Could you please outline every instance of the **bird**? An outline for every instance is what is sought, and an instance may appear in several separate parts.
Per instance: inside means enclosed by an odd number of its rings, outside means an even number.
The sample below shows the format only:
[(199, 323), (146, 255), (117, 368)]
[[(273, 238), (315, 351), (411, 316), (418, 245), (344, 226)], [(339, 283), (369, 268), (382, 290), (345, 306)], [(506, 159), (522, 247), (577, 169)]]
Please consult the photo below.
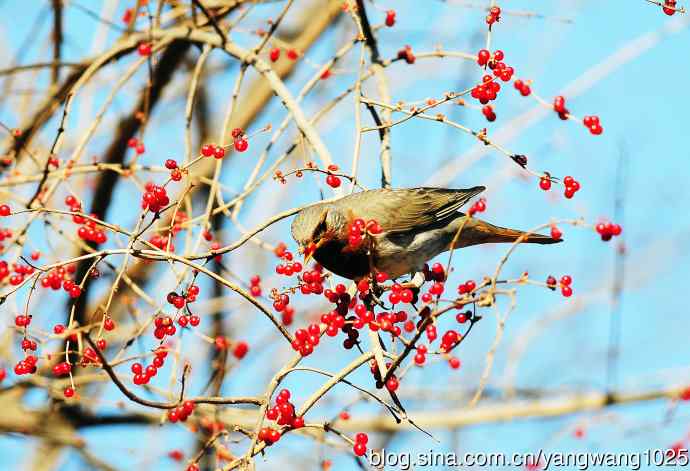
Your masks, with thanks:
[[(408, 274), (413, 275), (422, 271), (426, 262), (443, 252), (448, 251), (457, 235), (453, 249), (488, 243), (512, 243), (524, 235), (523, 243), (552, 244), (562, 241), (542, 234), (527, 234), (522, 231), (496, 226), (475, 217), (468, 217), (459, 209), (485, 189), (484, 185), (465, 189), (455, 189), (424, 187), (368, 190), (350, 194), (335, 200), (321, 202), (305, 207), (298, 212), (291, 225), (291, 234), (305, 258), (305, 264), (312, 258), (332, 273), (348, 279), (357, 281), (370, 275), (372, 271), (385, 273), (389, 279), (395, 279)], [(351, 226), (357, 219), (378, 222), (369, 244), (363, 243), (353, 248), (349, 240)]]

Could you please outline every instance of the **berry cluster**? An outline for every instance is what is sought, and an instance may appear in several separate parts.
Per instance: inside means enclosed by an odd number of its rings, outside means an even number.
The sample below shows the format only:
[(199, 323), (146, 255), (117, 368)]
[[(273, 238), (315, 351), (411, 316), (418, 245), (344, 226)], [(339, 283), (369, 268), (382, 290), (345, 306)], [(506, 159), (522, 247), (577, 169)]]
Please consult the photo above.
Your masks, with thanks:
[(474, 216), (474, 214), (484, 212), (486, 209), (486, 200), (485, 198), (481, 198), (475, 202), (470, 208), (468, 212), (470, 216)]
[(156, 233), (149, 238), (149, 242), (156, 247), (161, 250), (168, 250), (168, 244), (170, 244), (169, 249), (172, 253), (176, 249), (172, 240), (172, 236), (170, 234), (166, 235)]
[(556, 279), (556, 278), (551, 275), (547, 277), (546, 284), (548, 288), (554, 290), (560, 285), (562, 295), (565, 297), (570, 297), (573, 292), (571, 287), (572, 281), (571, 276), (567, 275), (563, 275), (560, 280), (560, 284)]
[(217, 146), (213, 144), (206, 144), (201, 147), (201, 155), (204, 157), (210, 157), (212, 156), (217, 159), (221, 159), (225, 156), (226, 152), (222, 146)]
[(261, 279), (259, 275), (255, 275), (251, 277), (250, 282), (250, 292), (252, 296), (257, 297), (261, 296), (262, 292), (260, 284), (261, 283)]
[(365, 222), (365, 220), (361, 218), (356, 218), (348, 225), (348, 239), (349, 247), (353, 249), (357, 248), (363, 241), (365, 236), (369, 235), (374, 236), (380, 234), (383, 230), (379, 223), (372, 219)]
[(263, 427), (259, 432), (258, 437), (259, 441), (263, 442), (268, 446), (270, 446), (277, 442), (281, 437), (281, 433), (279, 430), (269, 427)]
[(52, 372), (55, 377), (60, 377), (64, 376), (69, 375), (72, 369), (70, 363), (66, 362), (61, 362), (59, 363), (58, 363), (52, 367)]
[(185, 422), (189, 416), (193, 413), (196, 404), (192, 401), (187, 400), (177, 407), (168, 411), (167, 418), (171, 423), (175, 423), (179, 421)]
[(17, 315), (15, 318), (15, 325), (18, 327), (28, 327), (31, 322), (32, 318), (32, 316), (30, 315)]
[(486, 17), (486, 23), (491, 27), (495, 22), (499, 22), (500, 20), (501, 9), (497, 6), (494, 6), (489, 9), (489, 12)]
[(245, 152), (248, 148), (248, 140), (246, 134), (242, 128), (233, 128), (231, 135), (232, 136), (235, 150), (239, 152)]
[(298, 329), (295, 333), (295, 338), (292, 343), (292, 348), (303, 356), (307, 356), (311, 354), (315, 346), (319, 345), (321, 330), (318, 324), (314, 323), (308, 326), (307, 329)]
[(414, 64), (416, 60), (416, 57), (412, 51), (412, 49), (410, 45), (405, 45), (404, 47), (397, 52), (397, 58), (405, 60), (407, 64)]
[(486, 105), (482, 108), (482, 112), (486, 119), (490, 122), (492, 122), (496, 120), (496, 115), (491, 105)]
[[(279, 47), (275, 47), (270, 50), (269, 55), (269, 59), (273, 62), (278, 61), (281, 55), (281, 50)], [(289, 59), (293, 61), (299, 59), (299, 53), (294, 49), (288, 49), (286, 54)]]
[[(77, 231), (77, 235), (80, 239), (100, 245), (107, 242), (107, 234), (101, 229), (97, 228), (96, 222), (92, 220), (88, 220), (80, 214), (74, 214), (72, 217), (73, 222), (77, 224), (82, 224)], [(82, 213), (82, 208), (81, 203), (72, 195), (68, 195), (65, 199), (65, 203), (70, 209), (71, 213)], [(96, 217), (93, 213), (91, 217)]]
[(325, 278), (322, 272), (323, 268), (319, 264), (315, 264), (313, 268), (302, 273), (301, 279), (300, 290), (301, 294), (321, 294), (324, 292), (323, 283)]
[(337, 172), (339, 168), (336, 164), (332, 164), (328, 166), (328, 174), (326, 179), (326, 183), (333, 188), (338, 188), (341, 184), (341, 178), (336, 175), (330, 172)]
[[(377, 362), (373, 359), (370, 363), (370, 370), (376, 381), (377, 388), (383, 387), (382, 380)], [(391, 375), (391, 377), (386, 381), (385, 385), (386, 389), (392, 393), (398, 389), (400, 384), (398, 379), (395, 375)], [(391, 367), (391, 363), (387, 361), (386, 366), (387, 369)]]
[(293, 274), (302, 272), (303, 268), (302, 264), (297, 261), (293, 261), (293, 256), (292, 252), (286, 250), (285, 246), (281, 245), (275, 252), (277, 257), (285, 261), (285, 263), (281, 263), (276, 266), (275, 270), (277, 274), (288, 276), (292, 276)]
[(304, 418), (295, 415), (295, 407), (289, 400), (291, 395), (289, 390), (283, 388), (276, 397), (274, 405), (266, 411), (266, 418), (271, 421), (275, 421), (278, 426), (288, 426), (293, 429), (297, 429), (304, 426)]
[(32, 374), (37, 371), (37, 364), (38, 358), (33, 355), (27, 355), (24, 359), (19, 361), (14, 368), (14, 373), (17, 375)]
[(140, 141), (136, 138), (133, 137), (128, 140), (127, 145), (129, 148), (133, 148), (138, 156), (145, 153), (145, 147), (144, 143)]
[(170, 201), (165, 187), (156, 185), (152, 182), (148, 181), (145, 186), (145, 192), (143, 193), (141, 205), (142, 209), (147, 209), (152, 212), (158, 212), (164, 207), (168, 205)]
[(596, 233), (600, 234), (602, 241), (609, 241), (612, 237), (620, 235), (622, 231), (621, 225), (608, 222), (599, 222), (595, 227)]
[(160, 347), (156, 350), (152, 363), (144, 368), (142, 364), (138, 362), (133, 363), (131, 366), (131, 370), (134, 375), (133, 381), (135, 385), (143, 385), (148, 383), (151, 378), (155, 377), (158, 371), (164, 364), (165, 358), (167, 357), (168, 353), (167, 349)]
[(514, 81), (514, 88), (519, 91), (522, 96), (529, 96), (531, 93), (531, 89), (530, 84), (522, 80), (518, 79)]
[(459, 295), (463, 295), (471, 293), (476, 289), (476, 285), (475, 281), (471, 280), (469, 280), (464, 283), (460, 284), (457, 289)]
[(662, 9), (665, 14), (669, 16), (671, 16), (675, 14), (677, 10), (676, 9), (677, 0), (665, 0), (664, 5)]
[(402, 285), (398, 283), (394, 283), (391, 287), (391, 292), (388, 298), (390, 303), (394, 305), (400, 303), (407, 304), (413, 302), (414, 295), (411, 289), (403, 289)]
[(441, 340), (440, 351), (445, 353), (449, 352), (459, 343), (463, 336), (456, 331), (451, 329), (445, 332)]
[(595, 115), (590, 116), (584, 116), (583, 121), (584, 126), (588, 128), (591, 134), (598, 135), (602, 134), (603, 130), (602, 126), (601, 126), (599, 121), (599, 117)]
[(21, 349), (26, 352), (27, 351), (36, 351), (37, 349), (37, 342), (33, 340), (27, 338), (23, 338), (21, 344)]
[(484, 75), (482, 79), (482, 83), (472, 88), (471, 93), (472, 97), (480, 101), (480, 103), (484, 105), (496, 99), (497, 95), (501, 88), (500, 84), (493, 79), (490, 75)]
[(580, 190), (580, 183), (571, 176), (566, 176), (563, 181), (565, 187), (564, 196), (568, 199), (572, 198), (576, 192)]
[(367, 449), (368, 437), (367, 433), (357, 433), (355, 437), (355, 443), (353, 447), (353, 451), (356, 456), (361, 456), (365, 455)]
[[(9, 277), (9, 282), (11, 286), (16, 286), (22, 283), (27, 275), (30, 275), (34, 273), (35, 269), (28, 265), (13, 263), (12, 266), (12, 271), (15, 273)], [(0, 261), (0, 280), (1, 280), (8, 276), (10, 273), (9, 267), (6, 261)]]
[(154, 320), (154, 327), (155, 325), (154, 334), (155, 338), (161, 340), (167, 335), (170, 336), (174, 335), (176, 332), (176, 328), (174, 324), (173, 319), (169, 316), (157, 316)]
[(173, 159), (167, 159), (165, 162), (165, 167), (171, 171), (170, 178), (174, 181), (180, 181), (182, 178), (182, 171), (179, 169), (177, 161)]

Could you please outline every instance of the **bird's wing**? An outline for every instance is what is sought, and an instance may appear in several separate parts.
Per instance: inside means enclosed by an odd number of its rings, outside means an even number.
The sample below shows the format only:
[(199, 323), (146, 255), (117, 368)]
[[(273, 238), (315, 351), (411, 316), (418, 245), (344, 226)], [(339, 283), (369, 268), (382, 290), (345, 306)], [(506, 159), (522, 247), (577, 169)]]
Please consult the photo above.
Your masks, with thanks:
[(356, 217), (377, 220), (385, 232), (403, 232), (441, 222), (447, 221), (455, 217), (457, 211), (472, 198), (486, 189), (482, 185), (467, 189), (450, 189), (425, 187), (405, 189), (385, 189), (368, 191), (351, 195), (344, 202)]

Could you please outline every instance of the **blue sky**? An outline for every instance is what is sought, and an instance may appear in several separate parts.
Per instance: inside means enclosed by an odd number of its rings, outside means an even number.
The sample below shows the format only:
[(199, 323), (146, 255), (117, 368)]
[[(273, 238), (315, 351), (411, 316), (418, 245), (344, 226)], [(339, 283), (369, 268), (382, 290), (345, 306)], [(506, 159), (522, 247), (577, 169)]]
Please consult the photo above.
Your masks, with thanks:
[[(598, 114), (605, 134), (593, 137), (579, 122), (563, 122), (550, 112), (511, 136), (511, 128), (525, 124), (517, 118), (537, 104), (506, 86), (495, 105), (498, 121), (489, 125), (478, 110), (444, 107), (443, 111), (466, 126), (508, 136), (501, 144), (517, 153), (528, 155), (531, 168), (577, 177), (583, 188), (572, 201), (543, 192), (503, 155), (488, 151), (458, 173), (437, 174), (439, 168), (473, 157), (474, 138), (436, 122), (412, 120), (392, 130), (394, 187), (440, 184), (451, 187), (487, 186), (488, 209), (483, 218), (502, 225), (527, 229), (555, 219), (612, 217), (614, 209), (616, 170), (622, 153), (627, 161), (623, 206), (623, 241), (626, 247), (624, 292), (621, 300), (620, 351), (616, 389), (631, 391), (688, 383), (688, 321), (683, 293), (690, 275), (688, 204), (688, 94), (685, 86), (690, 76), (688, 18), (669, 17), (643, 0), (533, 2), (514, 0), (499, 3), (505, 11), (540, 13), (543, 19), (504, 14), (491, 40), (516, 70), (516, 77), (533, 80), (533, 90), (548, 100), (595, 67), (617, 66), (567, 101), (569, 109), (578, 116)], [(557, 246), (520, 247), (505, 267), (505, 276), (514, 277), (526, 270), (539, 281), (550, 275), (572, 274), (575, 295), (569, 299), (536, 287), (520, 287), (517, 308), (508, 320), (488, 385), (499, 392), (510, 378), (510, 361), (522, 337), (534, 334), (515, 370), (515, 386), (547, 392), (601, 391), (605, 387), (611, 308), (609, 296), (616, 243), (602, 243), (592, 231), (563, 226), (565, 242)], [(669, 403), (658, 401), (611, 408), (603, 412), (472, 426), (455, 431), (431, 430), (438, 443), (415, 431), (396, 434), (386, 448), (393, 451), (537, 451), (637, 451), (668, 446), (687, 434), (687, 406), (681, 405), (670, 422), (663, 422)], [(421, 9), (419, 1), (376, 2), (381, 9), (396, 8), (397, 26), (380, 31), (381, 55), (391, 58), (404, 43), (416, 51), (429, 51), (439, 45), (448, 50), (474, 52), (483, 44), (483, 12), (462, 2), (427, 1)], [(452, 401), (423, 397), (405, 402), (409, 411), (462, 407), (478, 383), (495, 331), (495, 318), (489, 312), (458, 353), (464, 367), (454, 373), (442, 362), (411, 372), (400, 387), (434, 392)], [(98, 456), (123, 468), (172, 469), (164, 454), (173, 447), (193, 451), (195, 437), (181, 427), (133, 429), (105, 428), (82, 433)], [(441, 98), (447, 90), (459, 91), (482, 77), (478, 67), (456, 58), (419, 60), (413, 67), (399, 62), (386, 69), (393, 102)], [(143, 161), (158, 164), (170, 156), (183, 156), (184, 102), (178, 88), (153, 116), (146, 138), (147, 153)], [(238, 368), (222, 391), (229, 395), (258, 393), (290, 352), (274, 338), (264, 344), (253, 343), (245, 368)], [(278, 187), (273, 181), (244, 207), (240, 220), (248, 228), (279, 211), (320, 197), (312, 178)], [(337, 470), (354, 469), (350, 455), (312, 447), (304, 437), (290, 436), (271, 449), (259, 469), (287, 468), (316, 470), (316, 456), (329, 456)], [(317, 127), (337, 163), (349, 169), (354, 136), (353, 103), (351, 96)], [(44, 3), (2, 2), (2, 65), (6, 68)], [(466, 248), (457, 256), (450, 284), (490, 274), (507, 247)], [(65, 61), (90, 55), (96, 23), (76, 7), (67, 7)], [(69, 120), (66, 149), (72, 149), (81, 128), (105, 97), (106, 83), (132, 62), (129, 57), (104, 74), (91, 104), (81, 98)], [(308, 116), (355, 79), (357, 48), (329, 80), (318, 85), (304, 106)], [(247, 153), (225, 163), (222, 182), (230, 188), (240, 188), (269, 135), (259, 134)], [(267, 324), (246, 306), (228, 312), (226, 323), (251, 343), (267, 338)], [(249, 245), (226, 259), (243, 279), (272, 269), (273, 260)], [(213, 130), (219, 128), (237, 68), (229, 67), (211, 79)], [(373, 132), (364, 137), (359, 179), (370, 189), (379, 185), (378, 138)], [(47, 88), (49, 73), (30, 81), (15, 81), (0, 110), (1, 121), (16, 124), (20, 90), (27, 87)], [(342, 26), (327, 33), (306, 57), (318, 65), (332, 56), (352, 30)], [(7, 470), (24, 463), (32, 439), (0, 436), (0, 450)], [(131, 227), (135, 219), (133, 186), (118, 186), (117, 204), (107, 217)], [(308, 365), (335, 370), (354, 358), (331, 341)], [(314, 409), (308, 417), (316, 422), (337, 413), (339, 405), (356, 397), (350, 389), (338, 387), (333, 400)], [(23, 64), (49, 57), (48, 18), (21, 60)], [(125, 88), (108, 116), (113, 119), (127, 110), (146, 78), (142, 71)], [(287, 380), (299, 403), (321, 384), (323, 379), (303, 374)], [(276, 99), (251, 129), (281, 122), (284, 112)], [(289, 241), (288, 219), (262, 235), (269, 242)], [(314, 70), (304, 63), (287, 84), (295, 94)], [(103, 389), (98, 406), (109, 409), (122, 397), (113, 388)], [(190, 357), (206, 355), (208, 347), (190, 336), (184, 352)], [(87, 153), (99, 156), (110, 140), (107, 130), (92, 141)], [(255, 27), (278, 6), (259, 7), (247, 22)], [(66, 453), (61, 469), (76, 470), (84, 466), (75, 453)], [(539, 319), (570, 310), (574, 312), (535, 332)], [(379, 413), (376, 407), (364, 404), (353, 407), (352, 416)], [(50, 142), (57, 123), (51, 123), (40, 137), (43, 143)], [(368, 372), (356, 372), (352, 381), (367, 386)], [(250, 45), (253, 38), (241, 33), (232, 39)], [(191, 381), (200, 388), (206, 377), (199, 371)], [(384, 12), (371, 9), (372, 22), (381, 22)], [(585, 427), (585, 438), (573, 438), (572, 429)], [(232, 64), (216, 53), (211, 64)], [(39, 404), (46, 398), (37, 392), (28, 400)], [(229, 229), (225, 241), (235, 240), (239, 232)], [(111, 45), (118, 34), (109, 32), (105, 45)], [(365, 93), (375, 94), (373, 83), (364, 85)], [(365, 125), (370, 125), (368, 112), (361, 110)], [(277, 147), (281, 151), (289, 142), (285, 137)], [(124, 5), (114, 9), (118, 22)], [(83, 2), (96, 10), (98, 2)]]

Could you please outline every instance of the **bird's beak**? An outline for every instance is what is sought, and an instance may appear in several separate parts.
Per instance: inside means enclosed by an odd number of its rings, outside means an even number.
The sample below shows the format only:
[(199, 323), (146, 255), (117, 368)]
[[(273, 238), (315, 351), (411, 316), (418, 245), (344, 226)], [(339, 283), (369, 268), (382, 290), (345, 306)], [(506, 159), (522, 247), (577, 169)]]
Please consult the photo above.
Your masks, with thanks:
[(303, 261), (304, 265), (307, 265), (313, 256), (314, 252), (327, 241), (324, 237), (315, 242), (311, 242), (308, 246), (304, 247), (303, 252), (304, 259)]

